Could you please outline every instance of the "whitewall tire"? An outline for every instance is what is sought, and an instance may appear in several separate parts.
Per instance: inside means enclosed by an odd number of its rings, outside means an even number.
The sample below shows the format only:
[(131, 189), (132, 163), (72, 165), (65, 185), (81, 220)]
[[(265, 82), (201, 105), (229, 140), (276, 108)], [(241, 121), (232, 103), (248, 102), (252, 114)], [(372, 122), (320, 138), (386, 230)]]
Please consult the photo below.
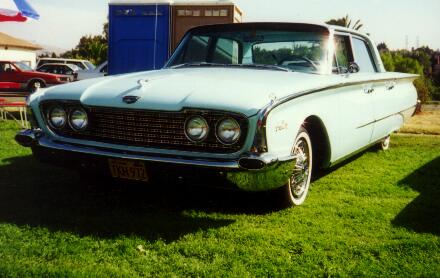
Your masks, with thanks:
[(284, 187), (282, 188), (282, 192), (285, 206), (298, 206), (303, 204), (308, 194), (311, 179), (313, 163), (313, 156), (311, 139), (307, 131), (303, 128), (300, 128), (293, 147), (291, 153), (295, 158), (295, 164), (291, 176)]

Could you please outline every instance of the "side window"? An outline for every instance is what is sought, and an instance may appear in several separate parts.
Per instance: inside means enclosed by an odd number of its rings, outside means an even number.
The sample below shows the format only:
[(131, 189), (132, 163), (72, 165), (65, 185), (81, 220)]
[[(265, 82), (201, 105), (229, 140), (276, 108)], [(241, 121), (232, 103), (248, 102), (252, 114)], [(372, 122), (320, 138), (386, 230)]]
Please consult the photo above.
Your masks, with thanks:
[(217, 41), (216, 47), (215, 47), (212, 60), (213, 63), (232, 64), (238, 64), (239, 60), (239, 45), (236, 41), (228, 39), (220, 38)]
[(355, 62), (359, 65), (360, 71), (361, 72), (368, 72), (366, 73), (376, 72), (376, 71), (372, 57), (371, 53), (365, 41), (353, 37), (352, 39), (353, 43), (353, 47), (355, 59)]
[(64, 66), (57, 66), (56, 71), (57, 69), (58, 74), (65, 74), (65, 70)]
[(73, 74), (73, 70), (69, 67), (65, 66), (63, 68), (63, 74), (71, 75)]
[(47, 63), (45, 60), (42, 60), (40, 59), (37, 65), (37, 67), (38, 67)]
[(42, 72), (47, 72), (48, 68), (48, 66), (43, 66), (39, 68), (39, 71)]
[(9, 63), (3, 63), (0, 67), (0, 69), (1, 67), (0, 72), (10, 72), (8, 73), (14, 72), (16, 71), (14, 67)]
[(353, 61), (353, 60), (350, 43), (350, 38), (347, 36), (336, 35), (334, 39), (335, 55), (334, 61), (333, 64), (333, 73), (346, 73), (348, 70), (349, 63)]

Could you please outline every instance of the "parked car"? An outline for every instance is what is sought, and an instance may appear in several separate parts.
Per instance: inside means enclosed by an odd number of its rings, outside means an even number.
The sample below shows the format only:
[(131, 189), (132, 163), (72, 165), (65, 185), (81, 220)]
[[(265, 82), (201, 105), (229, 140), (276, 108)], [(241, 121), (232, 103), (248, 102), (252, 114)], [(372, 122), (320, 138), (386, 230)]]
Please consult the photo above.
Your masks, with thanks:
[(83, 70), (92, 70), (96, 67), (95, 66), (94, 64), (87, 60), (76, 59), (56, 58), (40, 58), (37, 63), (37, 68), (45, 64), (56, 63), (68, 64), (72, 64), (77, 66)]
[(108, 71), (107, 68), (107, 61), (104, 62), (96, 67), (95, 69), (91, 70), (83, 70), (78, 72), (78, 80), (82, 80), (87, 79), (101, 77), (106, 76)]
[(70, 81), (76, 81), (78, 77), (78, 73), (81, 69), (75, 65), (71, 64), (64, 64), (54, 63), (52, 64), (45, 64), (37, 68), (37, 71), (42, 72), (58, 74), (66, 75), (70, 76)]
[(43, 161), (80, 169), (93, 169), (117, 178), (147, 180), (174, 175), (181, 177), (203, 177), (206, 185), (221, 180), (226, 184), (250, 191), (272, 190), (281, 195), (283, 204), (298, 205), (303, 203), (308, 193), (312, 174), (316, 169), (328, 167), (367, 147), (377, 144), (386, 150), (389, 146), (391, 132), (397, 131), (416, 108), (417, 94), (412, 82), (418, 76), (409, 74), (386, 72), (375, 45), (368, 36), (353, 30), (335, 26), (292, 23), (244, 23), (196, 27), (187, 33), (164, 69), (88, 80), (48, 89), (31, 96), (29, 103), (35, 117), (32, 129), (20, 132), (15, 138), (20, 144), (31, 147), (35, 156)]
[(0, 61), (0, 82), (4, 82), (19, 83), (21, 89), (27, 90), (32, 92), (39, 88), (43, 88), (48, 86), (62, 84), (69, 82), (71, 80), (68, 76), (56, 74), (44, 73), (35, 71), (27, 65), (21, 62), (7, 61)]
[(13, 82), (0, 82), (0, 92), (7, 91), (15, 91), (21, 88), (21, 85), (19, 83)]

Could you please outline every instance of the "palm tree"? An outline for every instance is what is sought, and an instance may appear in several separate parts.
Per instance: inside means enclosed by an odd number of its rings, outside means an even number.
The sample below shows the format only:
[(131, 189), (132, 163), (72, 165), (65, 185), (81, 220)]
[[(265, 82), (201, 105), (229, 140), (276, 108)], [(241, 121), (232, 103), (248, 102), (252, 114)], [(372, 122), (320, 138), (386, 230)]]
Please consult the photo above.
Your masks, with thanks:
[(351, 28), (355, 30), (359, 30), (363, 25), (359, 19), (355, 22), (353, 26), (351, 25), (352, 21), (347, 14), (346, 16), (338, 19), (332, 19), (326, 22), (327, 24), (331, 25), (335, 25), (342, 26), (347, 28)]

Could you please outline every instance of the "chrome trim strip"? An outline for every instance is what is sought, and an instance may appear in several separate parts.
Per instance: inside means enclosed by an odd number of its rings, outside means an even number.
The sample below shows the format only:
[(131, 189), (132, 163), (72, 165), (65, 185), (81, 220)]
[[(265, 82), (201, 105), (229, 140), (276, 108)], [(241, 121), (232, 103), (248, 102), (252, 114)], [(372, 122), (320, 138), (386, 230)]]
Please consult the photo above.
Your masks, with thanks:
[(400, 115), (406, 111), (411, 110), (416, 108), (416, 105), (415, 105), (405, 109), (404, 109), (396, 113), (391, 114), (389, 115), (365, 124), (358, 127), (355, 129), (359, 129), (375, 123), (379, 122), (388, 118), (396, 115)]
[(92, 155), (112, 157), (122, 159), (141, 160), (155, 162), (169, 163), (183, 165), (199, 166), (208, 167), (230, 169), (239, 169), (238, 161), (233, 161), (207, 160), (203, 160), (183, 158), (164, 157), (151, 155), (144, 155), (114, 152), (110, 150), (106, 150), (94, 148), (87, 146), (79, 146), (67, 143), (55, 142), (46, 138), (42, 137), (37, 141), (39, 146), (57, 150), (74, 152)]
[(245, 155), (236, 160), (204, 159), (188, 157), (160, 156), (152, 154), (147, 154), (131, 153), (114, 149), (101, 148), (97, 148), (83, 145), (79, 145), (56, 141), (51, 140), (46, 137), (40, 135), (35, 138), (33, 130), (26, 130), (19, 132), (19, 135), (29, 137), (29, 139), (33, 139), (33, 144), (26, 145), (28, 146), (34, 145), (56, 150), (80, 153), (89, 155), (93, 155), (111, 157), (123, 159), (139, 160), (162, 163), (168, 163), (182, 165), (198, 166), (228, 170), (248, 170), (239, 166), (238, 161), (244, 158), (253, 159), (257, 159), (264, 163), (265, 165), (262, 169), (275, 164), (292, 160), (295, 158), (292, 156), (279, 158), (267, 156), (263, 157), (258, 157), (251, 154)]
[(294, 99), (312, 94), (334, 89), (364, 84), (401, 80), (414, 79), (419, 75), (410, 75), (405, 77), (395, 78), (397, 77), (389, 78), (375, 79), (371, 80), (363, 81), (346, 82), (314, 89), (291, 94), (281, 99), (273, 100), (258, 112), (258, 117), (256, 131), (253, 144), (251, 148), (252, 151), (258, 153), (263, 153), (268, 151), (266, 135), (266, 128), (267, 118), (270, 112), (277, 107), (285, 103)]

